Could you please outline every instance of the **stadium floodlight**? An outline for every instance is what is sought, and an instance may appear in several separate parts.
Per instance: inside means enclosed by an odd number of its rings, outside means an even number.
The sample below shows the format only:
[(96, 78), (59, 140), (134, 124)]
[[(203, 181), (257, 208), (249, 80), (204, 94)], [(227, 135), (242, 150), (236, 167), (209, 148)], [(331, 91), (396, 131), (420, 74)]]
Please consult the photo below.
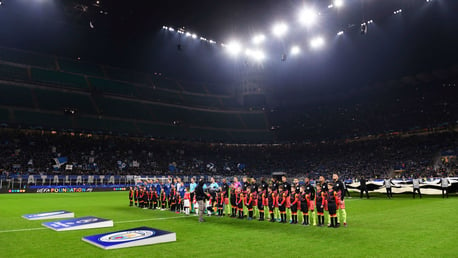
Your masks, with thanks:
[(265, 55), (263, 51), (259, 50), (257, 50), (253, 52), (252, 57), (253, 55), (254, 60), (259, 61), (261, 61), (265, 59)]
[(344, 5), (344, 1), (342, 0), (334, 0), (333, 5), (338, 8), (342, 7)]
[(395, 15), (398, 14), (402, 13), (402, 9), (399, 9), (393, 12)]
[(283, 22), (278, 22), (280, 23), (275, 24), (272, 29), (272, 33), (277, 37), (281, 37), (285, 35), (286, 34), (288, 30), (288, 26), (287, 24)]
[(169, 27), (168, 30), (172, 32), (175, 31), (173, 27)]
[(258, 45), (265, 41), (265, 35), (263, 34), (259, 34), (255, 36), (254, 36), (252, 40), (253, 44)]
[(316, 23), (318, 19), (318, 14), (314, 9), (308, 8), (303, 8), (299, 13), (299, 21), (302, 25), (306, 26), (310, 26)]
[(196, 34), (192, 34), (191, 36), (194, 40), (195, 38), (196, 40), (197, 36)]
[(210, 39), (210, 40), (207, 41), (211, 44), (216, 44), (216, 42), (215, 41)]
[(203, 37), (200, 37), (200, 40), (205, 41), (207, 41), (207, 39)]
[(167, 30), (169, 28), (166, 26), (162, 26), (162, 29)]
[(330, 9), (334, 7), (334, 5), (333, 4), (329, 4), (328, 7)]
[(237, 41), (233, 40), (234, 41), (230, 41), (227, 45), (224, 45), (226, 48), (229, 54), (233, 55), (234, 56), (238, 55), (241, 52), (242, 48), (241, 44)]
[(310, 46), (313, 48), (319, 48), (323, 46), (325, 42), (323, 37), (319, 36), (314, 38), (310, 41)]
[(373, 20), (369, 20), (367, 23), (368, 24), (372, 24), (373, 22)]
[(266, 56), (265, 55), (263, 51), (258, 49), (259, 50), (256, 50), (246, 49), (245, 52), (246, 55), (254, 60), (259, 62), (265, 59)]
[(190, 32), (186, 32), (185, 34), (187, 38), (188, 37), (192, 35)]
[(344, 31), (340, 31), (336, 34), (339, 36), (343, 35), (344, 33)]
[(300, 49), (299, 46), (295, 45), (293, 46), (292, 46), (290, 51), (291, 55), (296, 55), (300, 53)]

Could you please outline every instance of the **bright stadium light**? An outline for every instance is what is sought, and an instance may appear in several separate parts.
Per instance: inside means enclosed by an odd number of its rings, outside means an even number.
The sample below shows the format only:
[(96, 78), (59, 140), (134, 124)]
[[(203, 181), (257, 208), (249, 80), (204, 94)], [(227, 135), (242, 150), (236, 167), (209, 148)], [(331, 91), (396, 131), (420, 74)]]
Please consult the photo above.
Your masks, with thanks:
[(186, 32), (185, 34), (187, 38), (188, 37), (192, 35), (190, 32)]
[(370, 20), (366, 23), (371, 24), (373, 23), (373, 20)]
[(275, 24), (272, 29), (272, 32), (276, 37), (280, 37), (284, 36), (287, 32), (288, 31), (288, 27), (286, 23), (281, 22), (276, 24)]
[(315, 10), (308, 8), (303, 8), (299, 13), (299, 21), (302, 25), (306, 26), (310, 26), (316, 23), (318, 19), (318, 14)]
[(226, 45), (224, 45), (226, 48), (229, 54), (233, 55), (235, 56), (239, 54), (242, 49), (242, 48), (241, 44), (237, 41), (231, 41)]
[(258, 62), (264, 60), (266, 56), (265, 55), (263, 51), (258, 49), (259, 50), (255, 50), (247, 49), (245, 51), (245, 55), (249, 57)]
[(343, 35), (344, 33), (344, 31), (340, 31), (336, 34), (339, 36)]
[(254, 36), (252, 40), (252, 43), (256, 45), (258, 45), (265, 41), (265, 35), (263, 34), (259, 34), (255, 36)]
[(317, 38), (313, 38), (310, 42), (310, 46), (313, 48), (319, 48), (323, 46), (325, 42), (323, 38), (321, 37), (315, 37)]
[(334, 0), (333, 5), (338, 8), (343, 6), (344, 5), (344, 1), (342, 0)]
[(263, 51), (259, 50), (255, 50), (252, 54), (253, 59), (257, 61), (261, 61), (265, 59), (265, 55)]
[(166, 26), (162, 26), (162, 29), (167, 30), (169, 28)]
[(402, 13), (402, 9), (399, 9), (393, 12), (395, 15), (398, 14)]
[(208, 42), (211, 44), (216, 44), (216, 42), (215, 41), (210, 39)]
[(167, 29), (172, 32), (175, 31), (174, 28), (170, 27)]
[(291, 51), (290, 50), (291, 55), (296, 55), (300, 53), (300, 49), (299, 46), (295, 45), (296, 46), (292, 46)]
[(195, 38), (196, 40), (197, 36), (196, 34), (192, 34), (191, 36), (194, 40)]

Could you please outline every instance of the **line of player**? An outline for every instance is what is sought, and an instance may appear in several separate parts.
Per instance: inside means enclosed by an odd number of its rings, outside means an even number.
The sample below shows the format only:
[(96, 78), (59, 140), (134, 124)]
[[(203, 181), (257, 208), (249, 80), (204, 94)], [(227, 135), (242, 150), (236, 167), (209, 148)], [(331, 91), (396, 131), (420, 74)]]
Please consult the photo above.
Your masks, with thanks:
[[(299, 184), (299, 179), (294, 179), (291, 185), (284, 175), (279, 182), (273, 177), (268, 184), (262, 177), (259, 185), (254, 178), (243, 177), (241, 183), (236, 176), (230, 186), (224, 178), (221, 183), (217, 183), (213, 177), (209, 185), (205, 187), (207, 216), (228, 216), (233, 218), (253, 220), (257, 213), (259, 222), (266, 220), (273, 222), (287, 223), (288, 214), (290, 224), (299, 224), (298, 215), (302, 216), (302, 225), (307, 226), (312, 225), (321, 227), (326, 225), (325, 218), (326, 214), (328, 227), (339, 227), (341, 222), (346, 228), (347, 220), (344, 197), (345, 189), (337, 174), (333, 174), (332, 180), (328, 181), (321, 175), (315, 187), (307, 177), (304, 184)], [(138, 186), (129, 189), (129, 206), (134, 205), (144, 209), (155, 209), (168, 210), (178, 213), (182, 212), (188, 215), (198, 209), (198, 205), (195, 199), (194, 191), (197, 185), (193, 177), (183, 196), (173, 185), (168, 193), (162, 187), (159, 192), (156, 187)]]

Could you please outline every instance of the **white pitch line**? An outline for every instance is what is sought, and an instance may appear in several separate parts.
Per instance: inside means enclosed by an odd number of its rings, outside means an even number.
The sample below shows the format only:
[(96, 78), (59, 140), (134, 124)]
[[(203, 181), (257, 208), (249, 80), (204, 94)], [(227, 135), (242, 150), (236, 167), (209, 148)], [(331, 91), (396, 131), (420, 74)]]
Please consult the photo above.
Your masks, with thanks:
[(189, 218), (189, 216), (177, 216), (173, 217), (157, 218), (146, 219), (132, 220), (124, 221), (114, 222), (117, 223), (121, 224), (124, 223), (141, 222), (146, 221), (163, 220), (174, 219), (185, 218)]
[[(133, 220), (114, 222), (117, 224), (127, 223), (140, 222), (146, 221), (163, 220), (173, 219), (186, 218), (190, 218), (187, 216), (177, 216), (175, 217), (171, 217), (157, 218), (145, 219)], [(31, 231), (44, 230), (48, 228), (43, 227), (41, 228), (31, 228), (6, 230), (1, 230), (0, 233), (21, 232), (26, 231)]]
[(48, 228), (44, 228), (44, 227), (42, 228), (35, 228), (21, 229), (5, 230), (0, 231), (0, 233), (18, 232), (25, 231), (30, 231), (43, 230)]

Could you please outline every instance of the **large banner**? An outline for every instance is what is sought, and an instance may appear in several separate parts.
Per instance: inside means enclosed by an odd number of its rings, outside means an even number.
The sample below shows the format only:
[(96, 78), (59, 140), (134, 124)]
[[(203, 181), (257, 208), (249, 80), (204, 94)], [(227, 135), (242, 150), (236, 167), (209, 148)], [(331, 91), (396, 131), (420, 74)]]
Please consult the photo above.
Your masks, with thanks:
[[(438, 179), (426, 180), (421, 180), (420, 187), (422, 194), (434, 195), (438, 195), (442, 194), (441, 179), (437, 178)], [(392, 181), (391, 188), (393, 193), (413, 193), (413, 185), (411, 179), (393, 179)], [(385, 185), (383, 178), (378, 180), (371, 180), (366, 183), (367, 190), (370, 192), (386, 193)], [(449, 182), (447, 190), (451, 193), (455, 193), (458, 192), (458, 177), (448, 177)], [(351, 182), (353, 183), (347, 184), (347, 189), (360, 190), (360, 182)]]
[(83, 186), (67, 187), (63, 186), (59, 187), (47, 186), (41, 186), (39, 187), (28, 188), (20, 189), (0, 189), (0, 193), (73, 193), (92, 192), (115, 191), (125, 191), (129, 188), (125, 186), (121, 187), (87, 187)]

